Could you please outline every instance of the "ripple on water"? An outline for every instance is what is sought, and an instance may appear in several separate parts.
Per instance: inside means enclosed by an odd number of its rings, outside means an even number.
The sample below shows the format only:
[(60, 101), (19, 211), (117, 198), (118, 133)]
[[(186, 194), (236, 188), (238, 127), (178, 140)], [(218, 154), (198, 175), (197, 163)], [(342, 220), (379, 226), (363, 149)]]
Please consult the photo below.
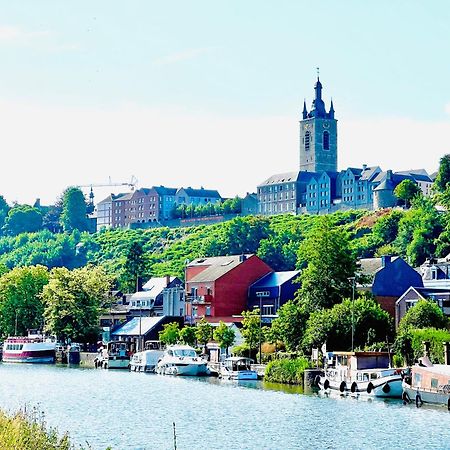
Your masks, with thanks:
[(443, 408), (417, 408), (403, 405), (400, 401), (392, 401), (331, 398), (299, 394), (297, 388), (289, 388), (256, 382), (240, 385), (211, 378), (193, 379), (133, 373), (125, 371), (109, 371), (48, 366), (2, 364), (0, 368), (0, 407), (14, 410), (24, 405), (37, 405), (44, 411), (47, 422), (61, 431), (67, 430), (79, 444), (89, 442), (93, 449), (103, 449), (110, 445), (119, 450), (173, 449), (173, 433), (172, 422), (176, 423), (178, 450), (235, 449), (390, 449), (394, 448), (437, 449), (450, 448), (450, 414)]

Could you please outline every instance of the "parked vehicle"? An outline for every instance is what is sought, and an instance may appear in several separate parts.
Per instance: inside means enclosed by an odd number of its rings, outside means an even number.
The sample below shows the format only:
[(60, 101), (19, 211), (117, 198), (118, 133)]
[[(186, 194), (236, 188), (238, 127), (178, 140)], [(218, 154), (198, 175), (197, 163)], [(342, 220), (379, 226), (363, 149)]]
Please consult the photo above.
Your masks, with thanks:
[(257, 372), (251, 369), (252, 359), (243, 357), (229, 357), (221, 364), (219, 377), (226, 379), (243, 381), (244, 380), (257, 380), (258, 376)]
[(96, 368), (113, 369), (128, 369), (130, 364), (130, 343), (123, 341), (111, 341), (106, 344), (106, 346), (99, 351), (99, 355), (95, 358), (94, 363)]
[(195, 351), (195, 349), (187, 345), (174, 345), (166, 348), (163, 355), (158, 362), (156, 366), (156, 373), (166, 375), (191, 376), (200, 376), (209, 374), (209, 370), (207, 367), (207, 363), (203, 358), (199, 357)]
[(55, 340), (51, 338), (47, 338), (37, 330), (29, 330), (28, 337), (9, 337), (4, 341), (3, 354), (3, 362), (26, 363), (55, 363), (56, 352), (55, 351), (56, 344)]
[(402, 369), (390, 368), (390, 354), (386, 352), (335, 352), (331, 353), (323, 376), (316, 376), (316, 383), (319, 388), (327, 393), (335, 392), (340, 394), (367, 395), (377, 397), (402, 398)]

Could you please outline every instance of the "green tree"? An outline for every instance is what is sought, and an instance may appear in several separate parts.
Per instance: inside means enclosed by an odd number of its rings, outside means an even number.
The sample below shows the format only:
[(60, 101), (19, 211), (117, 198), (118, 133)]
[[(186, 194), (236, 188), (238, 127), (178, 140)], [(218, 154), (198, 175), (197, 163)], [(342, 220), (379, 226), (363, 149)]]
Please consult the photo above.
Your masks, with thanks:
[(142, 243), (138, 241), (131, 241), (125, 255), (123, 267), (120, 282), (122, 289), (128, 292), (136, 292), (139, 287), (139, 280), (144, 275), (146, 268), (146, 261)]
[(62, 198), (62, 212), (60, 218), (61, 224), (64, 231), (72, 232), (75, 229), (82, 231), (88, 231), (87, 213), (86, 209), (87, 207), (85, 198), (83, 193), (79, 188), (73, 187), (69, 187), (64, 192)]
[(241, 332), (244, 339), (249, 348), (249, 357), (252, 351), (255, 353), (260, 340), (263, 341), (263, 333), (261, 328), (260, 319), (260, 310), (256, 308), (250, 311), (246, 311), (242, 312), (243, 319), (242, 322), (242, 330)]
[(4, 223), (10, 209), (10, 208), (3, 196), (0, 195), (0, 232), (4, 224)]
[(56, 268), (51, 271), (49, 282), (44, 288), (43, 297), (45, 308), (44, 314), (45, 320), (45, 329), (63, 339), (69, 338), (75, 341), (87, 342), (97, 338), (99, 330), (98, 326), (100, 314), (108, 301), (108, 293), (111, 288), (111, 277), (107, 275), (102, 267), (88, 266), (70, 271), (66, 268)]
[(213, 328), (211, 324), (204, 318), (203, 318), (197, 323), (196, 327), (196, 331), (195, 332), (198, 343), (206, 348), (206, 344), (210, 341), (213, 335)]
[(31, 266), (27, 267), (16, 268), (4, 274), (0, 278), (0, 336), (5, 337), (9, 335), (26, 335), (28, 329), (42, 327), (44, 307), (41, 297), (44, 286), (48, 283), (49, 275), (47, 268), (40, 266)]
[(194, 327), (190, 326), (185, 326), (180, 330), (179, 337), (180, 342), (181, 342), (187, 345), (194, 346), (196, 341), (196, 331)]
[(442, 193), (446, 191), (450, 184), (450, 154), (446, 154), (441, 158), (439, 168), (434, 182), (433, 189), (438, 193)]
[(300, 244), (298, 264), (300, 268), (306, 265), (300, 276), (301, 287), (297, 294), (296, 298), (305, 304), (307, 310), (312, 311), (317, 309), (330, 307), (341, 302), (343, 298), (351, 296), (352, 282), (350, 278), (354, 276), (356, 271), (356, 258), (350, 249), (348, 233), (344, 229), (333, 224), (330, 217), (324, 216), (309, 233), (304, 241)]
[(387, 312), (383, 310), (375, 300), (365, 295), (353, 301), (348, 299), (330, 309), (323, 309), (312, 313), (307, 322), (302, 344), (304, 352), (310, 352), (312, 347), (319, 347), (326, 342), (327, 348), (337, 350), (351, 350), (352, 320), (354, 333), (354, 348), (363, 348), (381, 342), (393, 339), (393, 321)]
[(306, 326), (306, 322), (310, 314), (305, 310), (304, 305), (300, 305), (297, 301), (290, 300), (283, 305), (278, 311), (278, 317), (272, 322), (268, 337), (269, 341), (275, 343), (280, 340), (284, 343), (287, 350), (292, 352), (298, 350), (302, 341), (304, 331)]
[(21, 205), (10, 209), (4, 223), (4, 233), (12, 235), (16, 235), (27, 232), (36, 232), (42, 228), (42, 215), (39, 210), (28, 205)]
[(394, 195), (399, 199), (404, 201), (406, 207), (410, 206), (413, 199), (418, 196), (423, 194), (420, 188), (414, 181), (409, 179), (405, 179), (399, 183), (394, 190)]
[(419, 300), (414, 306), (409, 309), (399, 323), (399, 328), (404, 329), (409, 327), (414, 328), (432, 328), (443, 329), (448, 327), (448, 320), (436, 302), (432, 300)]
[(177, 343), (180, 337), (180, 332), (179, 325), (177, 322), (174, 322), (163, 325), (163, 330), (159, 332), (159, 338), (161, 342), (167, 345), (172, 345)]
[(228, 355), (228, 351), (229, 347), (233, 345), (235, 340), (235, 333), (233, 329), (228, 326), (222, 321), (220, 321), (219, 326), (215, 329), (213, 334), (214, 340), (218, 342), (219, 346), (226, 349), (226, 355)]

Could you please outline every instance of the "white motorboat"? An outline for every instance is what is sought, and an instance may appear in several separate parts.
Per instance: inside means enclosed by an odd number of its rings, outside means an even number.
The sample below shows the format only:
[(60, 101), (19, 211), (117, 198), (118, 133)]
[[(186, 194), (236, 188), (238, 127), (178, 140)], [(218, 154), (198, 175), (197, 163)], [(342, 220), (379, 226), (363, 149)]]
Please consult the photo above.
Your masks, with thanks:
[(207, 367), (207, 363), (203, 358), (199, 357), (195, 351), (195, 349), (187, 345), (174, 345), (166, 348), (163, 355), (158, 362), (155, 369), (156, 373), (164, 375), (191, 376), (201, 376), (209, 374), (209, 370)]
[(316, 376), (316, 385), (322, 390), (328, 393), (334, 392), (345, 395), (349, 394), (354, 395), (367, 395), (376, 397), (395, 398), (401, 398), (402, 394), (402, 369), (390, 368), (390, 355), (386, 352), (332, 352), (330, 358), (323, 376)]
[(143, 372), (155, 372), (156, 366), (158, 362), (163, 356), (165, 352), (161, 349), (161, 345), (159, 341), (148, 341), (146, 344), (146, 349), (143, 351), (134, 353), (131, 358), (130, 363), (130, 371)]
[(258, 376), (257, 372), (251, 369), (252, 359), (243, 357), (230, 357), (225, 359), (220, 368), (220, 377), (226, 379), (243, 381), (246, 380), (257, 380)]

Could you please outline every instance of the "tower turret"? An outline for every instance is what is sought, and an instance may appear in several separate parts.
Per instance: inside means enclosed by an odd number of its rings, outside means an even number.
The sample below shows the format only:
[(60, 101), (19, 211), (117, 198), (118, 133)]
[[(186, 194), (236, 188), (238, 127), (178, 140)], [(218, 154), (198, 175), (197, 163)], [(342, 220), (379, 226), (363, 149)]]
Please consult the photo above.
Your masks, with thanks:
[(306, 100), (304, 100), (303, 113), (302, 111), (303, 117), (303, 119), (306, 119), (308, 115), (307, 109), (306, 106)]

